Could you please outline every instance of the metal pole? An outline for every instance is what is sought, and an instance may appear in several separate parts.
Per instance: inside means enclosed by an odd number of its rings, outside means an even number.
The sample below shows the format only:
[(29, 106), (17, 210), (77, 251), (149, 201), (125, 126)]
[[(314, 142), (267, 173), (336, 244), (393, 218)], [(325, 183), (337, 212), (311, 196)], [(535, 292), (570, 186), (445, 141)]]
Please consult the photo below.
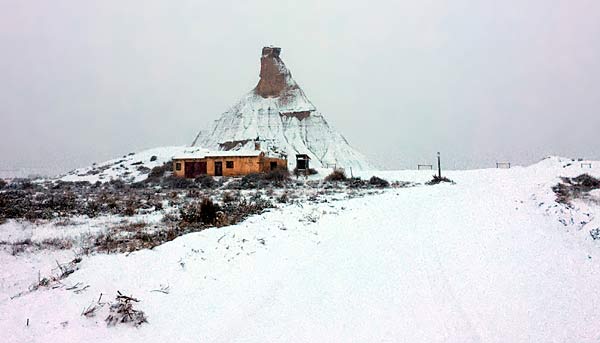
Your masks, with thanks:
[(440, 152), (437, 152), (438, 169), (438, 176), (441, 180), (442, 175), (441, 172), (441, 165), (440, 156)]

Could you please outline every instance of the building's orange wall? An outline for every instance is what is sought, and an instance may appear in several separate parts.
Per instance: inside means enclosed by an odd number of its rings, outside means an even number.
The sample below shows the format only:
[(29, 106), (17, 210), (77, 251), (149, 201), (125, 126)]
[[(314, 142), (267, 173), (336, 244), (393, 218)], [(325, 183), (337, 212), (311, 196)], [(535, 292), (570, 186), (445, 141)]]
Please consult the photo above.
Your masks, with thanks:
[[(173, 175), (179, 177), (185, 177), (185, 162), (207, 162), (207, 175), (215, 176), (215, 162), (222, 162), (222, 166), (223, 176), (240, 176), (255, 173), (270, 171), (270, 162), (273, 161), (277, 162), (278, 167), (287, 168), (287, 160), (283, 159), (271, 158), (261, 156), (241, 157), (208, 157), (200, 159), (173, 159)], [(227, 161), (233, 161), (234, 165), (233, 168), (227, 168)], [(181, 168), (179, 171), (175, 169), (177, 163), (181, 163)]]

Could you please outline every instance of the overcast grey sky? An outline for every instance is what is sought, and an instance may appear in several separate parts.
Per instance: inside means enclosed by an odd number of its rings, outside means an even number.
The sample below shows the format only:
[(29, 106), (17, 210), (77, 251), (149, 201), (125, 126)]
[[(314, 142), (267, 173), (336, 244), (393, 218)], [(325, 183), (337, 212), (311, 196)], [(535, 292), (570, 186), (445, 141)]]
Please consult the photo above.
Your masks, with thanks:
[(156, 146), (189, 144), (199, 129), (207, 126), (258, 82), (260, 48), (270, 44), (282, 46), (282, 58), (299, 84), (328, 121), (373, 162), (387, 168), (413, 168), (418, 163), (433, 162), (435, 152), (441, 149), (447, 166), (457, 168), (488, 167), (498, 160), (529, 164), (549, 154), (600, 159), (600, 0), (574, 0), (332, 1), (204, 1), (106, 0), (98, 1), (56, 0), (50, 1), (0, 0), (0, 169), (30, 167), (61, 171)]

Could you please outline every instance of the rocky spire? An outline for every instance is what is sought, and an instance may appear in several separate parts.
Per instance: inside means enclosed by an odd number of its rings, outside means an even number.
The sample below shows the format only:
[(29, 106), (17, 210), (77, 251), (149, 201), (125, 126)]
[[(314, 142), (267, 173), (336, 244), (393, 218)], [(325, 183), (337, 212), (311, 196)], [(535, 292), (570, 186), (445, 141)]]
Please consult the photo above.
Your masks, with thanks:
[(264, 150), (281, 152), (288, 155), (288, 165), (290, 169), (295, 168), (295, 154), (309, 154), (312, 167), (323, 167), (332, 165), (358, 170), (371, 168), (363, 155), (353, 149), (342, 135), (329, 126), (322, 114), (320, 114), (293, 78), (280, 57), (281, 48), (275, 47), (263, 47), (261, 61), (260, 79), (256, 87), (246, 94), (223, 114), (205, 131), (200, 131), (191, 145), (208, 149), (225, 150), (253, 150), (257, 147), (253, 143), (258, 136), (264, 143), (260, 148)]
[(276, 47), (264, 47), (262, 50), (261, 62), (260, 79), (254, 90), (256, 94), (260, 95), (264, 98), (277, 97), (284, 95), (290, 90), (298, 87), (291, 77), (291, 74), (279, 56), (282, 48)]

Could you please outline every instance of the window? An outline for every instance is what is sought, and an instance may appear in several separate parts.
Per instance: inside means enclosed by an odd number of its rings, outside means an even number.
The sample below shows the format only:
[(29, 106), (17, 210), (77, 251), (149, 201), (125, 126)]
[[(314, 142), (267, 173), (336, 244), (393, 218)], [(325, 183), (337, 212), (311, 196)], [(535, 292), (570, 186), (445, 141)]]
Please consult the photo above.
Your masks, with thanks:
[(176, 163), (175, 166), (176, 171), (180, 171), (181, 169), (181, 163)]
[(231, 169), (234, 168), (234, 161), (226, 161), (226, 167), (227, 169)]

